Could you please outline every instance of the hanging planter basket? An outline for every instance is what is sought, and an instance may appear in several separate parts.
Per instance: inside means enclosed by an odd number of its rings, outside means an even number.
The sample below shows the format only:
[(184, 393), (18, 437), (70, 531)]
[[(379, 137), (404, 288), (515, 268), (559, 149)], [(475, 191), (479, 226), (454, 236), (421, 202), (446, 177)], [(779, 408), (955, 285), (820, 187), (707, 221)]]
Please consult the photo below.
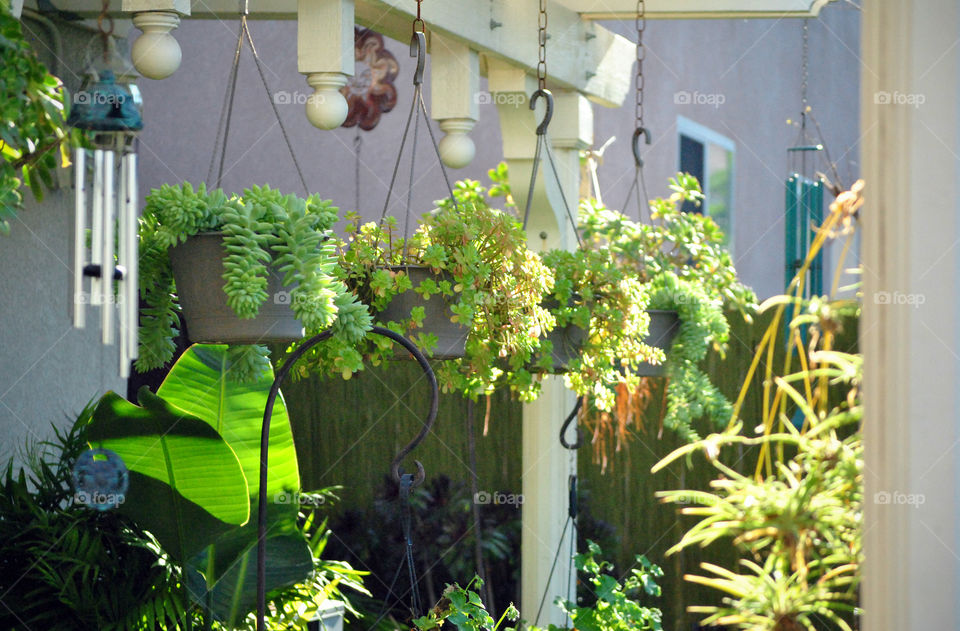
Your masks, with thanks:
[[(669, 353), (674, 338), (679, 330), (680, 320), (677, 312), (668, 310), (647, 310), (650, 317), (649, 333), (644, 340), (645, 344), (663, 349), (665, 353)], [(655, 365), (647, 362), (643, 362), (637, 366), (636, 375), (643, 377), (656, 377), (663, 376), (664, 370), (664, 364)]]
[(260, 307), (255, 318), (240, 318), (227, 303), (227, 297), (223, 290), (224, 260), (227, 254), (223, 246), (223, 235), (214, 231), (192, 236), (169, 251), (178, 296), (191, 340), (200, 343), (259, 344), (294, 341), (303, 337), (304, 328), (290, 307), (290, 292), (282, 284), (282, 275), (274, 269), (268, 276), (267, 299)]
[[(432, 355), (432, 359), (450, 360), (464, 357), (466, 341), (470, 329), (460, 323), (451, 321), (450, 299), (440, 295), (435, 295), (426, 300), (412, 289), (395, 296), (391, 302), (373, 317), (382, 324), (392, 321), (397, 322), (410, 321), (412, 308), (423, 307), (425, 314), (422, 326), (412, 332), (417, 333), (428, 333), (437, 336), (437, 344)], [(435, 274), (425, 266), (390, 266), (385, 268), (393, 272), (402, 271), (408, 275), (414, 288), (418, 287), (422, 281), (427, 279), (442, 280), (444, 276)]]
[[(562, 374), (568, 370), (569, 365), (580, 353), (588, 334), (587, 330), (572, 323), (570, 323), (562, 327), (556, 327), (544, 336), (545, 340), (552, 342), (551, 361), (550, 369), (545, 369), (538, 365), (541, 358), (539, 354), (533, 356), (527, 370), (537, 373)], [(551, 298), (544, 301), (542, 305), (544, 309), (553, 311), (560, 305), (557, 300)]]

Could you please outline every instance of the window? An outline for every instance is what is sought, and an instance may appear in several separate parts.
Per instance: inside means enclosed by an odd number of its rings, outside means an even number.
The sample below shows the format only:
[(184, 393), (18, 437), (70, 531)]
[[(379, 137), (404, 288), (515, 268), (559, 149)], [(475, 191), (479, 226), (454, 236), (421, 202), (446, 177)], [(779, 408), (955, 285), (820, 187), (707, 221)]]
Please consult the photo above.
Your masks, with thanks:
[(733, 218), (733, 174), (735, 145), (731, 140), (701, 125), (683, 117), (678, 117), (679, 145), (679, 170), (694, 175), (701, 184), (705, 198), (700, 208), (689, 202), (684, 202), (683, 211), (688, 212), (703, 212), (714, 219), (725, 234), (725, 244), (732, 253), (734, 223)]

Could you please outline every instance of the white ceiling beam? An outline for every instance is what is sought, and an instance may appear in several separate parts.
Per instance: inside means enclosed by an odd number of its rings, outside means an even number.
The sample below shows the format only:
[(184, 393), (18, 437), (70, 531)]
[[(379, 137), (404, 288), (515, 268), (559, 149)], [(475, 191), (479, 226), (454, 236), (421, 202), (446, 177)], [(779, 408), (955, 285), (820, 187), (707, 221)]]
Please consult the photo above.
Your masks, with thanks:
[[(822, 7), (832, 0), (645, 0), (645, 17), (653, 19), (720, 19), (806, 17), (816, 17)], [(633, 19), (637, 14), (637, 0), (558, 0), (569, 9), (578, 13), (584, 18), (594, 20)]]
[[(622, 104), (630, 89), (634, 59), (632, 42), (584, 19), (574, 11), (555, 0), (551, 0), (548, 9), (549, 20), (547, 49), (548, 87), (576, 90), (602, 106), (616, 107)], [(423, 6), (423, 16), (430, 32), (464, 42), (481, 55), (499, 59), (532, 72), (538, 62), (537, 39), (537, 3), (509, 0), (444, 0)], [(404, 43), (409, 41), (416, 4), (410, 0), (355, 0), (356, 22)], [(250, 19), (297, 19), (297, 0), (272, 0), (249, 3)], [(229, 19), (238, 15), (241, 3), (237, 0), (206, 0), (192, 3), (191, 19)], [(101, 11), (101, 0), (73, 0), (69, 9), (86, 17), (96, 17)], [(167, 6), (173, 0), (135, 0), (141, 11), (152, 4)], [(111, 13), (117, 17), (125, 17), (115, 2)], [(36, 5), (36, 0), (27, 0), (28, 4)]]

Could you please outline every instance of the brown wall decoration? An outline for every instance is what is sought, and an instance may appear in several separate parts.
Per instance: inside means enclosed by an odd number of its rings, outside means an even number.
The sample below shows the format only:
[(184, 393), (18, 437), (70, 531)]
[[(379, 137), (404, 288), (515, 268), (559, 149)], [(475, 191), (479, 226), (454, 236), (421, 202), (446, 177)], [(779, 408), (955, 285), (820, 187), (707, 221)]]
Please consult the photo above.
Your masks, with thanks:
[(397, 92), (393, 83), (398, 74), (399, 66), (395, 57), (385, 47), (382, 35), (370, 29), (355, 27), (355, 56), (356, 68), (354, 76), (349, 78), (347, 83), (341, 90), (348, 103), (349, 111), (343, 127), (353, 127), (359, 125), (360, 129), (367, 131), (372, 130), (378, 123), (382, 114), (392, 111), (397, 101)]

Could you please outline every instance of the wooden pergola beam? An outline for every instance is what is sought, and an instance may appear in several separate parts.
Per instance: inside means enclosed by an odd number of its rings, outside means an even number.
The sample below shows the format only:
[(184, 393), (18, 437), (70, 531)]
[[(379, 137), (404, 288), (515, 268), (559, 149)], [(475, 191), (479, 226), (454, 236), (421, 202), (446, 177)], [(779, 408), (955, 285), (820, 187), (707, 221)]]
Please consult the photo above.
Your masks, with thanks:
[[(645, 17), (653, 19), (716, 19), (816, 17), (823, 6), (833, 0), (645, 0)], [(637, 9), (637, 0), (558, 0), (587, 20), (634, 19)]]
[[(548, 5), (549, 23), (547, 50), (549, 79), (548, 87), (579, 91), (594, 102), (609, 107), (620, 107), (631, 87), (634, 43), (586, 19), (560, 2), (552, 0)], [(429, 31), (464, 42), (481, 55), (499, 59), (533, 73), (538, 61), (537, 40), (538, 17), (536, 3), (501, 0), (445, 0), (426, 4), (422, 11)], [(355, 0), (355, 18), (357, 23), (405, 43), (409, 40), (417, 3), (410, 0)], [(206, 0), (192, 4), (188, 15), (194, 19), (232, 19), (239, 14), (240, 2), (236, 0)], [(298, 16), (298, 0), (272, 0), (250, 4), (250, 18), (293, 20)], [(167, 11), (171, 4), (183, 4), (188, 0), (125, 0), (122, 8), (115, 2), (110, 11), (117, 18), (129, 17), (128, 7), (144, 10), (151, 6)], [(70, 4), (70, 10), (85, 17), (96, 17), (102, 9), (100, 0), (76, 0)], [(28, 0), (28, 4), (36, 5), (36, 0)]]

